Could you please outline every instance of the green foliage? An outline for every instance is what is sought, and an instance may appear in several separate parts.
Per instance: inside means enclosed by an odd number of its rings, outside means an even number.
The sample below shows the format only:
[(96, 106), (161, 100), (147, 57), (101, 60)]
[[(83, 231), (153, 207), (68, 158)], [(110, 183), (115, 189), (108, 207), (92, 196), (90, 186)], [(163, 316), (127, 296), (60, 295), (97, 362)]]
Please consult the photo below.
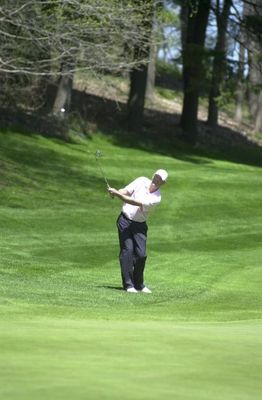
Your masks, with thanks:
[(222, 89), (220, 93), (220, 96), (216, 98), (216, 101), (219, 108), (222, 109), (222, 108), (227, 106), (234, 100), (233, 95), (231, 91), (227, 89)]
[(175, 63), (167, 63), (164, 61), (160, 59), (158, 59), (156, 65), (156, 67), (157, 73), (165, 75), (173, 76), (171, 77), (181, 79), (182, 75), (181, 71)]
[(156, 90), (157, 93), (164, 98), (168, 100), (180, 100), (181, 102), (183, 96), (181, 92), (165, 88), (159, 87), (157, 87)]
[(179, 15), (175, 12), (172, 10), (165, 8), (160, 7), (158, 8), (157, 19), (159, 24), (163, 26), (171, 26), (172, 28), (175, 27), (179, 26), (180, 22)]
[[(158, 59), (156, 65), (156, 86), (158, 86), (157, 91), (159, 87), (166, 88), (167, 88), (171, 90), (180, 90), (181, 92), (182, 78), (182, 74), (181, 70), (175, 62), (171, 63), (167, 63), (162, 60)], [(166, 91), (166, 95), (168, 95), (167, 93)], [(164, 90), (163, 93), (164, 95)]]
[(174, 91), (173, 91), (169, 89), (158, 87), (160, 88), (156, 88), (157, 93), (164, 98), (166, 98), (168, 100), (174, 100), (175, 96), (175, 95)]

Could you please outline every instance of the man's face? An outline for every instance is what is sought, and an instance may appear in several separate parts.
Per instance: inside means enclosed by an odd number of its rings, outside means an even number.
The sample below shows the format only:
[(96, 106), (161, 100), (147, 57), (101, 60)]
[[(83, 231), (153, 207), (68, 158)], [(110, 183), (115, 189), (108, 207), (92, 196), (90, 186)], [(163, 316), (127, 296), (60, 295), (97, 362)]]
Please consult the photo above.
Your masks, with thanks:
[(161, 186), (165, 183), (161, 178), (159, 175), (155, 174), (152, 179), (152, 181), (150, 187), (150, 192), (153, 192), (160, 188), (160, 186)]

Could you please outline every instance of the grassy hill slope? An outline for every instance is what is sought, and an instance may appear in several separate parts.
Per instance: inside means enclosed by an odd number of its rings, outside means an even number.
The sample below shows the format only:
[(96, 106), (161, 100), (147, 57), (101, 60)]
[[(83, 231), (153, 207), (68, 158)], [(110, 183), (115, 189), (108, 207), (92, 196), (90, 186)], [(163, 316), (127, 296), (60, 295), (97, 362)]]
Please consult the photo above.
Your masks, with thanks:
[[(3, 369), (3, 383), (0, 394), (3, 399), (90, 399), (157, 399), (161, 397), (181, 399), (258, 399), (261, 392), (261, 303), (262, 218), (261, 211), (262, 178), (260, 166), (229, 162), (178, 149), (174, 156), (144, 149), (121, 143), (111, 136), (94, 135), (89, 140), (74, 144), (11, 132), (1, 132), (0, 136), (1, 190), (0, 205), (1, 233), (1, 291), (0, 364)], [(121, 290), (118, 260), (118, 241), (115, 224), (121, 205), (119, 201), (108, 197), (94, 157), (97, 148), (105, 154), (101, 160), (111, 186), (121, 187), (139, 175), (151, 176), (157, 168), (169, 170), (169, 180), (162, 193), (163, 201), (149, 221), (148, 258), (145, 283), (153, 290), (152, 295), (131, 295)]]

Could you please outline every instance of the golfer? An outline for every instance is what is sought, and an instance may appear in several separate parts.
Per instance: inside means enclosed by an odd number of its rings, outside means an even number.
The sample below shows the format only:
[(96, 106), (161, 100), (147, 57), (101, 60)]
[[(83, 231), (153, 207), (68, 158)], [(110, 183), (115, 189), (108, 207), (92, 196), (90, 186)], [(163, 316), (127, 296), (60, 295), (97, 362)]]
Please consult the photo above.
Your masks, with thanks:
[(120, 250), (119, 258), (120, 262), (123, 287), (128, 293), (136, 293), (140, 291), (144, 293), (152, 293), (144, 284), (144, 271), (146, 259), (146, 244), (148, 227), (146, 221), (149, 214), (155, 206), (159, 204), (161, 200), (160, 188), (167, 180), (168, 174), (165, 170), (159, 169), (154, 174), (151, 180), (145, 177), (139, 177), (125, 187), (119, 190), (109, 187), (108, 191), (111, 196), (116, 197), (123, 201), (122, 211), (117, 220), (117, 224), (119, 236)]

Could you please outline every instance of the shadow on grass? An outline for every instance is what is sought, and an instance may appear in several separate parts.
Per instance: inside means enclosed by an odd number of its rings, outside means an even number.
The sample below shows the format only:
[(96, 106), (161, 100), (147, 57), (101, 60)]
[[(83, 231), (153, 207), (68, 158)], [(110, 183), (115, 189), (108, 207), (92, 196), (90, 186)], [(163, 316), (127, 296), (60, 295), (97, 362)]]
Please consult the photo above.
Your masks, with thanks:
[(138, 149), (150, 152), (169, 156), (180, 160), (197, 164), (206, 164), (211, 162), (207, 159), (215, 159), (235, 162), (255, 166), (262, 166), (262, 148), (237, 131), (223, 127), (219, 127), (212, 132), (206, 123), (199, 122), (200, 138), (200, 142), (195, 146), (187, 144), (180, 139), (181, 134), (181, 130), (179, 126), (180, 115), (173, 113), (160, 111), (146, 108), (144, 114), (144, 125), (142, 134), (130, 133), (125, 128), (126, 104), (75, 90), (72, 97), (72, 111), (79, 114), (84, 120), (89, 121), (100, 131), (111, 136), (114, 143), (122, 147)]
[(113, 290), (124, 291), (123, 287), (119, 286), (102, 285), (101, 285), (97, 287), (102, 288)]
[[(91, 139), (90, 133), (99, 131), (106, 135), (110, 135), (112, 142), (120, 147), (139, 149), (152, 153), (156, 153), (175, 158), (179, 160), (196, 164), (207, 164), (216, 159), (255, 166), (262, 166), (262, 148), (238, 132), (228, 128), (220, 127), (213, 131), (203, 122), (199, 122), (199, 141), (195, 147), (180, 140), (181, 132), (179, 125), (180, 115), (173, 113), (146, 108), (144, 115), (144, 125), (142, 134), (130, 133), (125, 129), (126, 104), (83, 92), (74, 90), (72, 96), (71, 112), (63, 122), (63, 128), (74, 130), (75, 121), (82, 121), (78, 125), (77, 130)], [(28, 124), (26, 134), (37, 132), (45, 135), (45, 125), (42, 127), (43, 115), (41, 115), (39, 124), (41, 128), (37, 129), (37, 116), (33, 115), (31, 123), (28, 115), (24, 119), (20, 116), (17, 122), (21, 124)], [(51, 136), (55, 132), (53, 136), (60, 140), (69, 141), (68, 137), (62, 133), (57, 131), (58, 127), (55, 122), (52, 129), (52, 120), (48, 119), (46, 136)], [(44, 162), (45, 155), (43, 148), (37, 162)], [(31, 161), (26, 162), (36, 163), (36, 159), (32, 157)], [(12, 129), (10, 122), (8, 127)], [(50, 93), (51, 99), (54, 94)]]
[[(99, 170), (94, 174), (96, 167), (95, 157), (89, 159), (89, 163), (86, 162), (86, 158), (83, 158), (83, 164), (74, 162), (79, 160), (79, 154), (62, 154), (51, 148), (42, 146), (35, 134), (23, 133), (24, 139), (18, 140), (9, 129), (1, 138), (0, 143), (0, 160), (1, 176), (0, 185), (6, 185), (19, 183), (24, 187), (30, 188), (31, 186), (40, 185), (44, 187), (59, 186), (65, 186), (74, 188), (85, 188), (86, 193), (96, 192), (107, 193), (104, 180), (100, 175)], [(21, 181), (21, 168), (23, 172), (22, 176), (28, 178)], [(111, 182), (117, 186), (118, 182)], [(56, 143), (64, 143), (59, 140)], [(30, 136), (30, 140), (25, 139)]]

